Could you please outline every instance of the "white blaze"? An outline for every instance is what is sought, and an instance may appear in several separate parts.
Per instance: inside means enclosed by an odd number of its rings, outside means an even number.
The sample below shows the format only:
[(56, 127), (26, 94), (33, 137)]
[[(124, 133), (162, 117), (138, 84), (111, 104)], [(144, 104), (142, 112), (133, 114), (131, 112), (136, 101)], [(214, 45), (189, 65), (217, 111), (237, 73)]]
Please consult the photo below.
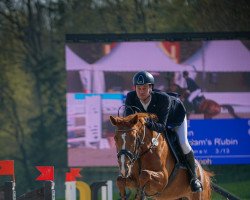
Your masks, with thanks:
[[(125, 156), (123, 153), (121, 156), (121, 173), (124, 177), (126, 172), (125, 169)], [(126, 141), (125, 136), (126, 138), (126, 133), (123, 133), (122, 136), (123, 142), (122, 149), (123, 151), (126, 147)]]

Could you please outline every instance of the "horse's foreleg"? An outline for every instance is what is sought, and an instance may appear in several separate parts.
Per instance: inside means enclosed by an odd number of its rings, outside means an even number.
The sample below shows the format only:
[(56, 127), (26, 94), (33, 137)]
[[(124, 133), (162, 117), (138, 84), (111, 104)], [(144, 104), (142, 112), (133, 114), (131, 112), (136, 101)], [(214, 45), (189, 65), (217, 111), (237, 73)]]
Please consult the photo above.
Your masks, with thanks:
[(142, 171), (139, 178), (140, 184), (140, 188), (144, 190), (148, 195), (152, 195), (158, 192), (161, 192), (166, 184), (167, 180), (166, 175), (164, 175), (164, 172), (158, 172), (147, 170), (142, 170)]
[(127, 196), (126, 198), (126, 187), (131, 188), (136, 188), (137, 186), (136, 187), (136, 183), (131, 177), (129, 178), (123, 178), (122, 176), (118, 176), (116, 182), (116, 184), (120, 193), (120, 196), (122, 200), (126, 200)]
[(146, 200), (146, 197), (142, 190), (139, 189), (139, 191), (138, 189), (135, 197), (135, 200)]
[(126, 179), (121, 177), (122, 176), (118, 176), (116, 182), (116, 184), (120, 193), (120, 196), (122, 200), (126, 200)]

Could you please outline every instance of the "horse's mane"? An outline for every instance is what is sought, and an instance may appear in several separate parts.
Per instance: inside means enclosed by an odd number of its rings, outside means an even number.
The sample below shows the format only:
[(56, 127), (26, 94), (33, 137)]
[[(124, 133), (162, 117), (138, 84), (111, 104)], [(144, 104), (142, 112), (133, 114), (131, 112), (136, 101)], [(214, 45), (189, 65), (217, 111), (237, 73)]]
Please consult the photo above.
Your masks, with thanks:
[(137, 113), (129, 115), (124, 118), (127, 122), (128, 119), (128, 121), (135, 117), (136, 116), (138, 116), (139, 119), (144, 118), (151, 118), (155, 120), (156, 122), (158, 119), (158, 118), (155, 114), (149, 113)]
[(158, 119), (156, 115), (151, 113), (134, 113), (136, 114), (127, 115), (129, 116), (121, 117), (117, 116), (117, 117), (110, 116), (111, 123), (115, 126), (120, 126), (131, 127), (131, 125), (136, 124), (139, 122), (143, 124), (145, 123), (145, 119), (148, 118), (150, 118), (154, 120), (155, 121), (159, 120)]

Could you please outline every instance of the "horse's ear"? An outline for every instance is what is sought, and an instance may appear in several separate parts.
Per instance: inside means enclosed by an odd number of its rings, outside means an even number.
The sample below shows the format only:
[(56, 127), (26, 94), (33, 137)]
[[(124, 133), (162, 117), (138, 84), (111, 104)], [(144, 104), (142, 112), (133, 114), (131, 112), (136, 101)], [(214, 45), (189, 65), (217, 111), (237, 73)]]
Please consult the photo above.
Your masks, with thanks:
[(110, 121), (113, 126), (116, 126), (117, 122), (117, 119), (115, 117), (111, 116), (110, 117)]
[(137, 124), (138, 120), (138, 115), (135, 115), (129, 122), (134, 125)]

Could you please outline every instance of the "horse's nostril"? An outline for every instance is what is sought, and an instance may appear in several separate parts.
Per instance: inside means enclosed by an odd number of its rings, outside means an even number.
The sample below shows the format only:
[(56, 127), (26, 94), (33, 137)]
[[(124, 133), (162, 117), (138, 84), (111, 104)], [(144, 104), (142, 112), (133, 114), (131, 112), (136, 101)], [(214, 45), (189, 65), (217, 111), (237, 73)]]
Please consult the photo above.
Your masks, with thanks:
[(126, 175), (126, 170), (121, 169), (123, 170), (120, 171), (122, 176), (125, 177)]
[(130, 174), (130, 168), (127, 166), (123, 167), (125, 168), (120, 168), (120, 172), (122, 176), (122, 177), (127, 178)]

